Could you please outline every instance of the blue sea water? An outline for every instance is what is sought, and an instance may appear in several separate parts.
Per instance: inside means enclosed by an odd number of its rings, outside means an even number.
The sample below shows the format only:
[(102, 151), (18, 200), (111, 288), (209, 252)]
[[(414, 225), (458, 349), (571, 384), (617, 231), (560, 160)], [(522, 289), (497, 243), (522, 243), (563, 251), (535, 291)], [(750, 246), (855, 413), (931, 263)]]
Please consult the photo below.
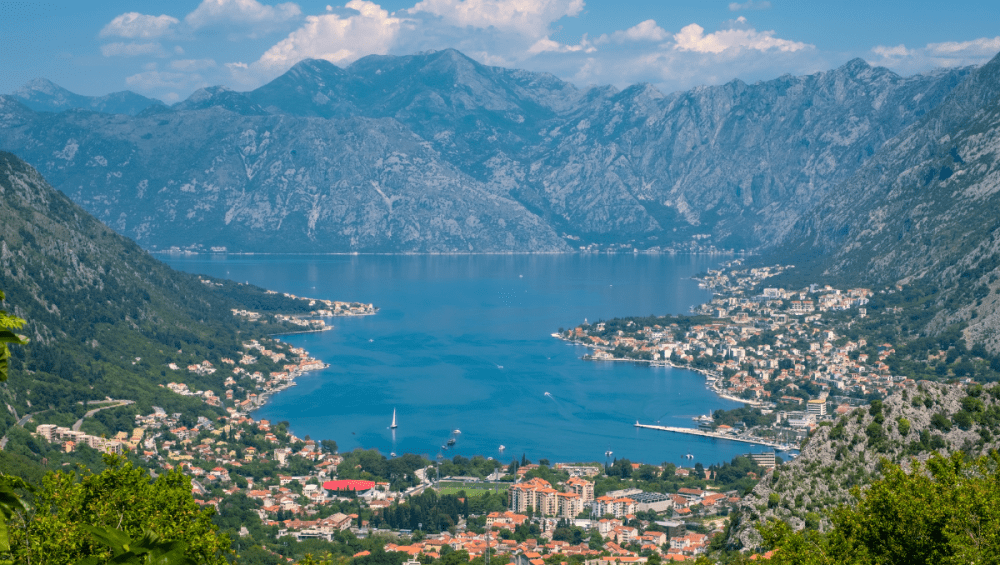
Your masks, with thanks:
[[(692, 418), (715, 409), (739, 406), (706, 390), (703, 376), (687, 370), (628, 363), (582, 361), (586, 350), (551, 337), (556, 330), (615, 316), (682, 313), (710, 298), (690, 277), (716, 265), (714, 258), (659, 255), (590, 255), (376, 256), (169, 256), (165, 261), (177, 269), (233, 279), (300, 296), (373, 303), (380, 309), (376, 316), (328, 319), (333, 331), (282, 336), (284, 341), (304, 348), (331, 367), (299, 377), (297, 386), (274, 396), (254, 417), (289, 422), (296, 435), (337, 441), (340, 449), (375, 448), (384, 453), (418, 453), (429, 457), (479, 454), (508, 462), (511, 458), (559, 461), (604, 461), (606, 452), (635, 461), (692, 465), (686, 454), (708, 466), (754, 449), (745, 444), (636, 428), (634, 422), (693, 427)], [(399, 427), (394, 432), (388, 428), (395, 408)], [(452, 436), (458, 441), (451, 448), (443, 449)]]

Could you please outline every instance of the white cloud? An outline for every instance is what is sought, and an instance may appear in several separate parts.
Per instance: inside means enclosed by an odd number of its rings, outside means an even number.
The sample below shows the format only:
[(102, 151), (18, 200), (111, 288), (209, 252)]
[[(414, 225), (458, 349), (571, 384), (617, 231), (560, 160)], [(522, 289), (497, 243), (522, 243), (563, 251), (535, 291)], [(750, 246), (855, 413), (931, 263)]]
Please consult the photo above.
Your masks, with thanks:
[(146, 15), (135, 12), (129, 12), (116, 17), (100, 31), (99, 36), (104, 37), (113, 36), (133, 39), (137, 38), (146, 39), (160, 37), (170, 33), (173, 26), (179, 23), (178, 19), (165, 15), (156, 16)]
[(166, 57), (167, 53), (159, 43), (133, 43), (117, 42), (103, 45), (100, 48), (103, 56), (108, 57), (113, 57), (117, 56), (124, 57), (147, 56)]
[(534, 55), (545, 52), (566, 53), (579, 52), (592, 53), (597, 50), (587, 39), (585, 34), (581, 41), (578, 45), (572, 45), (562, 44), (556, 41), (552, 40), (547, 36), (537, 41), (528, 49), (527, 54)]
[(673, 36), (676, 49), (701, 53), (720, 53), (729, 49), (746, 49), (762, 51), (768, 51), (775, 50), (783, 52), (792, 52), (813, 47), (808, 44), (774, 37), (775, 31), (765, 31), (761, 32), (747, 26), (747, 19), (741, 16), (734, 21), (729, 29), (724, 29), (705, 35), (704, 28), (694, 22), (686, 26)]
[(199, 28), (214, 24), (230, 24), (234, 23), (254, 25), (263, 24), (269, 26), (296, 18), (301, 15), (301, 10), (297, 4), (289, 2), (273, 6), (262, 4), (254, 0), (203, 0), (199, 6), (185, 17), (185, 22), (193, 28)]
[(437, 16), (450, 25), (462, 28), (469, 27), (484, 29), (490, 27), (512, 33), (538, 38), (548, 35), (550, 24), (566, 16), (576, 16), (583, 10), (584, 4), (583, 0), (423, 0), (407, 11), (412, 15), (422, 12)]
[(594, 43), (597, 44), (607, 43), (609, 41), (613, 41), (617, 43), (650, 41), (657, 42), (668, 39), (670, 35), (667, 31), (657, 25), (654, 19), (648, 19), (626, 30), (619, 30), (614, 32), (610, 37), (605, 34), (598, 38)]
[(961, 42), (954, 42), (932, 43), (927, 45), (927, 51), (931, 54), (937, 56), (945, 56), (952, 57), (957, 56), (970, 57), (993, 57), (1000, 49), (1000, 36), (992, 38), (981, 38), (969, 41)]
[(771, 8), (771, 3), (766, 0), (756, 1), (758, 0), (749, 0), (743, 4), (734, 2), (729, 4), (729, 10), (732, 11), (761, 10), (766, 10)]
[(911, 51), (907, 49), (904, 44), (892, 47), (882, 46), (878, 46), (872, 49), (873, 52), (882, 57), (905, 57), (910, 55)]
[(1000, 36), (992, 38), (981, 38), (959, 42), (932, 43), (920, 48), (908, 48), (903, 44), (895, 46), (876, 46), (871, 51), (874, 56), (869, 58), (869, 63), (890, 68), (905, 75), (942, 67), (953, 67), (983, 64), (995, 56), (1000, 49)]
[(401, 19), (392, 17), (377, 4), (364, 0), (352, 0), (344, 6), (358, 12), (345, 18), (337, 14), (327, 14), (307, 17), (305, 24), (265, 52), (253, 66), (263, 71), (282, 72), (304, 58), (324, 59), (336, 63), (345, 63), (370, 54), (386, 54), (400, 32)]

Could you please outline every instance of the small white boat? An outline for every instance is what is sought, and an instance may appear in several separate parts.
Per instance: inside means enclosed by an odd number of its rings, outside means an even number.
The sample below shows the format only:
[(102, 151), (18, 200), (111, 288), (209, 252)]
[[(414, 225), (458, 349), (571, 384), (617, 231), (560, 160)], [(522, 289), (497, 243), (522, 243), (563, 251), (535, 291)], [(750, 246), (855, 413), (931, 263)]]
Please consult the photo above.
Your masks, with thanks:
[(392, 420), (391, 424), (390, 429), (395, 429), (397, 428), (396, 415), (396, 411), (394, 407)]
[(499, 447), (499, 451), (502, 452), (505, 450), (505, 446), (504, 445), (500, 445)]

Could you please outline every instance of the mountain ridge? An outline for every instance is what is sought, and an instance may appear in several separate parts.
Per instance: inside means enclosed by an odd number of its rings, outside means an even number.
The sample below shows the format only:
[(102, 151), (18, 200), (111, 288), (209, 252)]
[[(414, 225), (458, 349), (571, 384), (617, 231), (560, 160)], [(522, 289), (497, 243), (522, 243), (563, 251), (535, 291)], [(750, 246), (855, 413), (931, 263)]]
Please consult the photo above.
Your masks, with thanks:
[(860, 283), (878, 282), (929, 286), (937, 315), (923, 331), (938, 332), (951, 325), (961, 324), (970, 342), (985, 343), (991, 351), (1000, 350), (1000, 301), (997, 280), (1000, 275), (1000, 252), (996, 244), (1000, 228), (994, 211), (1000, 207), (1000, 162), (1000, 55), (976, 71), (931, 112), (890, 141), (879, 154), (861, 167), (830, 196), (797, 224), (787, 243), (772, 252), (810, 262), (815, 274), (830, 278), (849, 278)]
[(856, 60), (832, 71), (747, 84), (740, 81), (665, 95), (649, 85), (580, 89), (551, 75), (482, 65), (454, 50), (403, 56), (369, 56), (343, 69), (324, 61), (307, 60), (255, 91), (240, 93), (217, 87), (202, 90), (171, 107), (153, 106), (134, 116), (64, 112), (52, 115), (27, 112), (14, 97), (0, 97), (0, 111), (12, 118), (0, 125), (0, 147), (20, 154), (60, 188), (108, 224), (150, 249), (227, 247), (230, 251), (395, 252), (563, 252), (589, 245), (627, 249), (752, 248), (770, 245), (784, 236), (796, 220), (896, 134), (931, 109), (972, 71), (960, 68), (906, 78)]
[(135, 115), (150, 107), (164, 105), (159, 100), (151, 99), (127, 90), (99, 96), (91, 96), (79, 95), (59, 86), (44, 78), (37, 78), (30, 81), (14, 92), (12, 96), (33, 110), (38, 111), (60, 112), (71, 109), (85, 109), (105, 113)]

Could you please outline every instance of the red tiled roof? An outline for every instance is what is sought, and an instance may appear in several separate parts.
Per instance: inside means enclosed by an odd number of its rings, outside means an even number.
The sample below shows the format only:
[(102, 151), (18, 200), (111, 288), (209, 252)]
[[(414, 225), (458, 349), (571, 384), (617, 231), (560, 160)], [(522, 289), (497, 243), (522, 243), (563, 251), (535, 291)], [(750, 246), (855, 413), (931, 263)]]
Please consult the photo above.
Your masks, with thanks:
[(323, 483), (323, 488), (327, 490), (338, 491), (365, 491), (375, 487), (375, 482), (363, 480), (354, 480), (346, 479), (344, 480), (337, 480), (327, 481)]

